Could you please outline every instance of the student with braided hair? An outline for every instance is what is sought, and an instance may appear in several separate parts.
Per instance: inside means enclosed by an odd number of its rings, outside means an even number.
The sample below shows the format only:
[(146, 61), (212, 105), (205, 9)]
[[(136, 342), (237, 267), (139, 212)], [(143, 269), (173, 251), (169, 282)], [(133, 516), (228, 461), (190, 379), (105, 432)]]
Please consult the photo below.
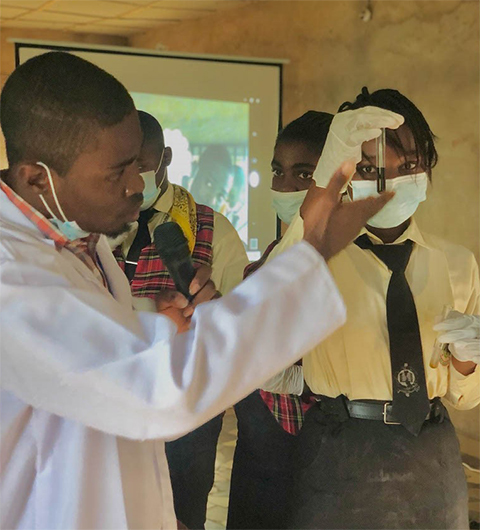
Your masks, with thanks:
[[(291, 371), (294, 387), (291, 394), (276, 394), (276, 377), (269, 381), (263, 388), (273, 391), (257, 390), (235, 406), (238, 423), (238, 439), (233, 462), (227, 529), (246, 529), (283, 528), (287, 520), (292, 482), (292, 476), (290, 462), (296, 437), (302, 425), (304, 413), (310, 405), (309, 399), (301, 397), (304, 387), (301, 366), (294, 366)], [(308, 190), (313, 183), (313, 174), (327, 136), (329, 126), (333, 116), (324, 112), (308, 111), (281, 130), (276, 140), (272, 162), (272, 204), (279, 218), (288, 225), (301, 206)], [(247, 266), (244, 273), (246, 278), (261, 266), (280, 239), (269, 246), (261, 259)]]
[[(395, 196), (382, 212), (372, 217), (359, 237), (330, 262), (330, 269), (345, 300), (348, 315), (346, 324), (303, 358), (303, 376), (318, 401), (308, 412), (297, 442), (294, 470), (293, 514), (290, 528), (341, 529), (468, 529), (467, 491), (456, 434), (441, 399), (447, 399), (456, 409), (471, 409), (480, 402), (479, 339), (480, 286), (477, 264), (472, 253), (461, 246), (423, 232), (412, 217), (420, 203), (426, 199), (427, 184), (437, 160), (434, 135), (420, 110), (398, 91), (387, 89), (370, 94), (365, 87), (354, 103), (344, 103), (333, 120), (324, 150), (314, 175), (318, 185), (325, 185), (328, 168), (352, 158), (358, 163), (347, 193), (353, 200), (377, 195), (377, 167), (375, 138), (379, 136), (381, 128), (387, 128), (385, 163), (386, 190), (395, 190)], [(296, 219), (271, 255), (282, 252), (295, 241), (302, 222)], [(449, 344), (449, 351), (443, 351), (438, 364), (431, 361), (438, 332), (438, 341)], [(396, 125), (385, 123), (383, 108), (395, 112), (400, 118)], [(435, 323), (447, 305), (453, 308), (442, 323)], [(286, 372), (281, 390), (288, 391), (289, 378)]]

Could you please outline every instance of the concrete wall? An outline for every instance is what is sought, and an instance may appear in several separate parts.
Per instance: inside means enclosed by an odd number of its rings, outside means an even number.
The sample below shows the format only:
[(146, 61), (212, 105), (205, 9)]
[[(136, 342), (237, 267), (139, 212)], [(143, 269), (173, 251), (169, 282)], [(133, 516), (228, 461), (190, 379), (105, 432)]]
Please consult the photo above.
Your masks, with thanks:
[[(206, 18), (157, 29), (131, 38), (131, 46), (153, 48), (158, 42), (166, 45), (170, 51), (258, 57), (286, 58), (290, 60), (284, 71), (284, 124), (310, 109), (334, 112), (343, 101), (352, 100), (364, 84), (372, 90), (380, 88), (397, 88), (413, 100), (423, 112), (438, 138), (440, 161), (434, 173), (434, 184), (426, 204), (422, 205), (418, 215), (421, 226), (425, 229), (467, 246), (479, 257), (479, 15), (479, 3), (471, 1), (372, 1), (373, 17), (368, 23), (361, 21), (359, 15), (366, 5), (364, 1), (262, 1), (242, 9), (225, 11)], [(479, 438), (479, 408), (470, 412), (455, 413), (455, 421), (460, 430), (469, 436)]]
[(373, 1), (373, 19), (366, 24), (358, 17), (366, 3), (362, 1), (295, 1), (263, 1), (246, 8), (222, 12), (204, 19), (185, 22), (151, 31), (131, 39), (132, 46), (152, 48), (159, 42), (167, 46), (170, 51), (178, 51), (227, 55), (286, 58), (291, 61), (284, 70), (284, 120), (285, 124), (308, 109), (335, 111), (341, 102), (354, 98), (364, 84), (372, 90), (386, 87), (397, 88), (410, 97), (422, 110), (439, 138), (440, 162), (434, 175), (434, 186), (427, 206), (422, 207), (420, 218), (424, 228), (455, 240), (471, 248), (479, 257), (479, 158), (478, 154), (479, 80), (479, 11), (477, 2), (459, 1)]

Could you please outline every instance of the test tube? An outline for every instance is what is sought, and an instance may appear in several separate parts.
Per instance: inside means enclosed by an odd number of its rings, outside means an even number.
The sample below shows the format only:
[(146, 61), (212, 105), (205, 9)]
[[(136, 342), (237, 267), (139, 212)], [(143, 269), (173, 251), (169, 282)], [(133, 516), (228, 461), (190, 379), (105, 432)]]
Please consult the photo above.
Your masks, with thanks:
[(379, 193), (384, 192), (386, 188), (385, 177), (385, 163), (386, 141), (386, 129), (382, 127), (381, 131), (381, 135), (376, 139), (377, 169), (377, 192)]
[[(440, 343), (436, 338), (434, 345), (432, 355), (429, 364), (431, 368), (437, 368), (441, 357), (443, 352), (444, 355), (448, 355), (448, 344)], [(452, 307), (448, 305), (444, 305), (441, 318), (439, 321), (443, 321), (445, 319), (452, 309)]]

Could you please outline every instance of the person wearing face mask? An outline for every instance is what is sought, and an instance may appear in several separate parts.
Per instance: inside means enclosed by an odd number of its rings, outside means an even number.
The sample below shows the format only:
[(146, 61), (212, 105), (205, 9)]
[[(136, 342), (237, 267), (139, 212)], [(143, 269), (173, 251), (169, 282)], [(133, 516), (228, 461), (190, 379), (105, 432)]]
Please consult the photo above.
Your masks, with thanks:
[[(187, 307), (195, 309), (189, 330), (184, 333), (164, 314), (133, 310), (130, 287), (105, 239), (123, 233), (139, 215), (144, 185), (137, 163), (143, 138), (138, 115), (127, 89), (110, 74), (72, 53), (54, 52), (37, 55), (19, 66), (6, 81), (0, 97), (0, 119), (9, 165), (0, 180), (0, 297), (1, 413), (0, 524), (1, 528), (43, 529), (125, 528), (177, 528), (168, 467), (162, 442), (180, 437), (215, 417), (284, 367), (290, 365), (345, 321), (345, 308), (325, 263), (357, 235), (361, 226), (388, 202), (392, 195), (359, 201), (346, 210), (339, 203), (339, 192), (348, 180), (348, 165), (335, 172), (327, 190), (315, 189), (304, 215), (306, 240), (221, 298), (213, 299), (217, 293), (207, 266), (199, 267), (189, 289), (194, 299)], [(157, 300), (158, 311), (185, 308), (187, 300), (178, 293), (168, 302)], [(307, 320), (321, 297), (328, 309), (320, 326)], [(313, 290), (307, 280), (316, 280)], [(289, 299), (288, 308), (279, 302)]]
[(167, 221), (174, 221), (180, 225), (188, 241), (194, 263), (212, 266), (212, 279), (222, 295), (228, 292), (241, 281), (243, 270), (248, 262), (247, 256), (238, 234), (227, 219), (207, 206), (197, 203), (189, 192), (180, 186), (168, 182), (168, 168), (173, 157), (172, 149), (165, 145), (162, 127), (154, 116), (140, 110), (139, 117), (144, 139), (138, 161), (140, 172), (145, 184), (140, 216), (138, 224), (133, 224), (128, 233), (110, 241), (115, 256), (120, 265), (124, 269), (131, 284), (135, 305), (138, 309), (149, 310), (153, 309), (153, 301), (158, 292), (173, 286), (160, 262), (153, 265), (153, 260), (157, 259), (152, 240), (153, 230), (160, 224)]
[[(233, 461), (227, 523), (227, 529), (273, 529), (284, 528), (290, 513), (292, 478), (291, 460), (296, 436), (302, 426), (304, 413), (310, 405), (309, 400), (302, 397), (304, 384), (301, 366), (296, 365), (291, 370), (291, 394), (275, 394), (278, 376), (265, 383), (262, 388), (235, 405), (237, 420), (238, 436)], [(272, 206), (281, 220), (288, 225), (299, 210), (309, 189), (314, 182), (312, 176), (323, 148), (333, 115), (321, 112), (309, 111), (280, 130), (276, 140), (272, 162)], [(279, 238), (269, 246), (259, 261), (247, 265), (244, 273), (246, 278), (260, 268), (280, 240)]]
[[(143, 111), (138, 111), (143, 135), (143, 142), (138, 162), (145, 185), (143, 193), (144, 198), (138, 223), (132, 227), (124, 241), (114, 249), (114, 255), (129, 279), (135, 306), (139, 310), (155, 311), (155, 301), (162, 295), (168, 298), (175, 291), (175, 287), (153, 244), (153, 231), (161, 223), (172, 220), (179, 224), (189, 243), (194, 264), (212, 266), (212, 280), (221, 294), (226, 294), (242, 280), (243, 270), (248, 262), (245, 249), (236, 231), (225, 217), (207, 206), (196, 203), (190, 193), (180, 186), (168, 182), (167, 171), (172, 159), (172, 149), (165, 145), (162, 127), (155, 117)], [(190, 529), (204, 528), (208, 495), (213, 485), (217, 444), (222, 425), (223, 412), (194, 431), (174, 441), (165, 444), (170, 471), (177, 518)], [(188, 325), (190, 318), (185, 318), (179, 310), (173, 316), (170, 309), (169, 316), (174, 317), (184, 331)]]
[(333, 117), (331, 114), (315, 111), (309, 111), (290, 123), (278, 134), (271, 164), (273, 177), (271, 191), (272, 205), (278, 216), (286, 225), (290, 224), (294, 217), (299, 211), (309, 188), (314, 182), (312, 176), (326, 140), (329, 126)]
[[(360, 236), (331, 262), (331, 270), (345, 299), (348, 314), (347, 323), (303, 359), (303, 377), (319, 402), (307, 412), (294, 459), (295, 479), (291, 528), (392, 529), (468, 529), (467, 489), (455, 432), (441, 399), (446, 399), (457, 409), (471, 409), (480, 402), (479, 337), (480, 287), (477, 264), (472, 253), (460, 246), (423, 232), (412, 217), (427, 195), (427, 185), (437, 160), (434, 136), (423, 115), (412, 102), (396, 90), (384, 89), (370, 94), (365, 87), (354, 103), (344, 103), (335, 117), (314, 177), (320, 186), (325, 185), (328, 168), (346, 159), (356, 160), (356, 171), (347, 190), (350, 200), (377, 195), (376, 139), (382, 128), (387, 128), (386, 170), (386, 190), (395, 190), (395, 195), (386, 208), (371, 218)], [(272, 255), (279, 254), (297, 239), (302, 220), (297, 217)], [(439, 341), (450, 343), (448, 352), (443, 352), (437, 367), (430, 365), (437, 333)], [(291, 386), (288, 369), (279, 388), (286, 392)], [(436, 324), (446, 305), (455, 309), (441, 322)], [(391, 119), (384, 109), (396, 113)]]

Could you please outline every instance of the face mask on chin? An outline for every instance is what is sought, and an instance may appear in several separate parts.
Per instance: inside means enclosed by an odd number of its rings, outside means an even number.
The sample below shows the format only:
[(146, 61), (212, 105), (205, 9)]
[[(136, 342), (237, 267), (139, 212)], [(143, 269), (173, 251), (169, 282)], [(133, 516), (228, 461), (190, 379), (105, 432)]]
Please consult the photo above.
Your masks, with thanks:
[(160, 161), (156, 170), (151, 170), (140, 174), (144, 181), (145, 185), (143, 193), (143, 202), (141, 208), (142, 211), (146, 210), (152, 206), (156, 201), (160, 194), (161, 187), (166, 177), (167, 172), (165, 167), (163, 176), (158, 186), (157, 187), (156, 180), (156, 175), (162, 165), (165, 149), (164, 149), (161, 156)]
[[(383, 208), (383, 209), (370, 219), (367, 224), (376, 228), (392, 228), (400, 225), (414, 214), (420, 203), (426, 200), (426, 195), (428, 178), (426, 173), (419, 173), (421, 174), (408, 175), (386, 180), (386, 191), (395, 191), (395, 195)], [(357, 200), (378, 195), (376, 180), (372, 181), (365, 181), (351, 181), (350, 184), (352, 188), (353, 200)]]
[(36, 163), (41, 166), (46, 170), (51, 190), (57, 209), (64, 220), (59, 219), (53, 212), (51, 208), (50, 208), (42, 194), (39, 195), (40, 199), (47, 210), (52, 217), (48, 220), (71, 241), (87, 237), (92, 233), (84, 230), (80, 227), (76, 221), (68, 221), (61, 206), (60, 206), (49, 167), (45, 164), (41, 162)]
[(308, 190), (304, 190), (291, 192), (281, 192), (271, 189), (272, 205), (278, 216), (283, 222), (290, 225), (295, 215), (299, 210), (304, 200)]

